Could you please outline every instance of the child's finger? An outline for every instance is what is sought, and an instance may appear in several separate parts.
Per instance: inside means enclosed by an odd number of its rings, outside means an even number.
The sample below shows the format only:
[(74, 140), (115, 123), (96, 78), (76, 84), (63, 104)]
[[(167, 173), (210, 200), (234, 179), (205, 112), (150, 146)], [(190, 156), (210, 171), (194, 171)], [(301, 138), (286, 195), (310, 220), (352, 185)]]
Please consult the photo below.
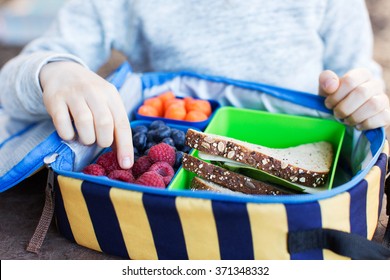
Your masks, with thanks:
[(386, 107), (386, 109), (367, 119), (363, 122), (359, 124), (356, 126), (359, 130), (363, 130), (372, 129), (380, 127), (385, 127), (389, 125), (390, 123), (390, 109)]
[[(355, 125), (363, 123), (365, 123), (369, 125), (371, 122), (366, 122), (366, 121), (389, 107), (389, 102), (387, 96), (384, 94), (380, 95), (376, 95), (371, 98), (356, 110), (349, 116), (344, 120), (347, 124), (351, 125)], [(364, 125), (366, 129), (368, 126)], [(374, 127), (369, 127), (372, 128)]]
[(121, 99), (120, 99), (119, 94), (114, 97), (115, 101), (112, 103), (111, 110), (114, 122), (114, 133), (116, 152), (117, 150), (118, 161), (120, 165), (123, 169), (127, 169), (131, 168), (134, 162), (134, 156), (131, 129), (129, 120)]
[(325, 70), (320, 74), (319, 79), (319, 84), (320, 88), (319, 90), (319, 94), (323, 96), (327, 96), (333, 94), (338, 89), (340, 84), (339, 77), (334, 72), (329, 70)]
[(349, 94), (357, 87), (362, 84), (368, 81), (372, 78), (370, 73), (365, 69), (359, 69), (361, 68), (352, 70), (345, 75), (340, 79), (340, 85), (337, 91), (331, 95), (327, 97), (325, 101), (325, 105), (329, 108), (333, 108), (343, 99)]
[(114, 133), (113, 135), (114, 127), (114, 123), (112, 115), (110, 110), (106, 102), (102, 102), (101, 98), (97, 98), (96, 96), (93, 96), (87, 100), (88, 104), (93, 116), (94, 124), (96, 139), (97, 144), (101, 147), (108, 147), (112, 145), (113, 141)]
[(54, 126), (55, 126), (58, 134), (63, 140), (70, 140), (74, 139), (75, 135), (75, 133), (72, 122), (67, 105), (63, 102), (64, 103), (57, 103), (54, 108), (53, 110), (50, 110), (50, 114), (52, 118)]
[(379, 99), (373, 97), (379, 95), (383, 95), (381, 84), (376, 80), (371, 80), (362, 84), (357, 87), (334, 107), (334, 115), (338, 118), (344, 119), (349, 116), (354, 112), (366, 102), (370, 104), (370, 110), (375, 110), (375, 113), (378, 112), (378, 107), (382, 107), (380, 110), (384, 109), (382, 104), (377, 104)]
[(84, 99), (82, 100), (73, 100), (68, 103), (69, 109), (74, 121), (79, 138), (80, 142), (86, 145), (92, 145), (96, 140), (94, 125), (93, 116), (89, 108)]

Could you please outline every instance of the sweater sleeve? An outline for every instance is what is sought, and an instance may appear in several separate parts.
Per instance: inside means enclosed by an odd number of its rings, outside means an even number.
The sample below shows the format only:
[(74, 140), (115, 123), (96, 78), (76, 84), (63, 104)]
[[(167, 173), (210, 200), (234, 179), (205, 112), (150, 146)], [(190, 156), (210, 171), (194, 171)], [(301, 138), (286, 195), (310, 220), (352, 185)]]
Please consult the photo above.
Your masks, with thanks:
[(364, 0), (357, 0), (353, 1), (347, 0), (328, 0), (327, 7), (320, 29), (320, 35), (324, 43), (324, 69), (334, 70), (338, 75), (342, 75), (354, 68), (364, 67), (370, 70), (376, 77), (381, 77), (382, 73), (381, 67), (373, 59), (373, 33), (367, 8)]
[(41, 69), (46, 63), (63, 60), (69, 60), (77, 62), (94, 71), (98, 69), (109, 57), (111, 53), (110, 41), (106, 40), (101, 22), (93, 1), (89, 0), (85, 1), (68, 1), (66, 5), (60, 11), (57, 19), (49, 30), (41, 37), (33, 41), (26, 46), (19, 55), (6, 63), (0, 72), (0, 84), (2, 88), (0, 92), (0, 103), (4, 110), (11, 116), (18, 119), (34, 121), (40, 120), (49, 117), (42, 99), (42, 91), (39, 81), (39, 74)]

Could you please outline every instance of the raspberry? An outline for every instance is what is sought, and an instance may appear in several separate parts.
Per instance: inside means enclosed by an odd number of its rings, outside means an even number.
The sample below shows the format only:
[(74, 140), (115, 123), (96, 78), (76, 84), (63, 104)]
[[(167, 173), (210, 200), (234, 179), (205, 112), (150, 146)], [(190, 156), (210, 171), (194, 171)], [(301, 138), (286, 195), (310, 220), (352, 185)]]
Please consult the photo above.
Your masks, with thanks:
[(98, 164), (91, 164), (87, 166), (82, 170), (83, 173), (91, 175), (100, 176), (104, 176), (106, 173), (104, 167)]
[(164, 182), (166, 186), (168, 185), (175, 173), (173, 168), (169, 163), (165, 162), (156, 162), (150, 167), (148, 171), (153, 171), (159, 174), (163, 177)]
[(129, 170), (117, 169), (119, 170), (114, 170), (109, 173), (108, 176), (111, 179), (117, 180), (130, 183), (134, 183), (135, 181), (135, 179), (130, 170)]
[(160, 188), (165, 188), (165, 185), (163, 177), (157, 173), (153, 171), (148, 171), (144, 173), (134, 182), (137, 184), (143, 185), (146, 186), (150, 186)]
[(160, 143), (150, 148), (148, 155), (152, 162), (154, 163), (162, 161), (169, 163), (172, 167), (175, 163), (175, 157), (176, 157), (175, 153), (175, 149), (171, 146), (165, 143)]
[(96, 162), (98, 164), (102, 166), (106, 171), (106, 173), (110, 173), (111, 171), (121, 169), (121, 168), (118, 162), (116, 153), (113, 151), (109, 151), (99, 156), (99, 157)]
[(142, 156), (136, 161), (135, 162), (132, 168), (133, 175), (137, 178), (138, 177), (142, 174), (148, 170), (153, 163), (149, 157), (147, 156)]

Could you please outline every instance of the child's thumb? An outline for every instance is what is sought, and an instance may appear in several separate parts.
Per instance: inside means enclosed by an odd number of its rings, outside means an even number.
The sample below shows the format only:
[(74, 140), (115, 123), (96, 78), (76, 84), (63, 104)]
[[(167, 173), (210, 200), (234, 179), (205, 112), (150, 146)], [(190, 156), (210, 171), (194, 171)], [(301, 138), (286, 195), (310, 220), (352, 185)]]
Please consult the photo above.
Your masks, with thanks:
[(332, 94), (336, 92), (340, 85), (340, 81), (338, 76), (337, 75), (337, 74), (332, 71), (328, 70), (324, 70), (320, 75), (319, 78), (319, 94), (323, 96), (327, 96)]

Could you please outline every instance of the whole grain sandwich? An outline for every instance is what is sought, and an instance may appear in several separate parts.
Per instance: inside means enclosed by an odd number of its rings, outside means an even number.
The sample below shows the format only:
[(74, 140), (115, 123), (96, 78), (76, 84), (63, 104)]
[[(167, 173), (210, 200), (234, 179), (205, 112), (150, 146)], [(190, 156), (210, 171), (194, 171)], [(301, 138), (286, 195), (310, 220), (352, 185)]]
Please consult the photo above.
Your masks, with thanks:
[[(183, 167), (189, 171), (193, 172), (204, 179), (212, 181), (217, 184), (221, 185), (223, 171), (209, 165), (215, 166), (212, 162), (223, 162), (227, 165), (238, 167), (248, 166), (272, 177), (276, 177), (294, 184), (312, 188), (323, 186), (327, 182), (333, 159), (333, 152), (332, 145), (328, 142), (323, 141), (319, 142), (304, 144), (298, 146), (285, 148), (271, 148), (242, 141), (236, 139), (198, 131), (189, 129), (186, 134), (186, 144), (192, 148), (197, 149), (201, 158), (210, 161), (206, 162), (189, 155), (183, 158)], [(246, 193), (264, 193), (264, 188), (257, 187), (261, 184), (268, 189), (266, 193), (272, 193), (271, 188), (276, 189), (273, 194), (286, 193), (283, 189), (279, 188), (274, 184), (264, 181), (259, 181), (252, 178), (249, 184), (247, 179), (240, 178), (245, 181), (247, 186), (252, 185), (252, 190)], [(230, 168), (224, 187), (232, 189), (231, 185), (235, 185), (234, 191), (241, 186), (236, 183), (236, 172)], [(219, 175), (219, 182), (214, 181), (214, 176)], [(201, 169), (207, 167), (207, 171)], [(241, 176), (248, 177), (238, 173), (237, 174)], [(224, 169), (225, 166), (218, 166)], [(252, 184), (256, 186), (254, 189)]]

